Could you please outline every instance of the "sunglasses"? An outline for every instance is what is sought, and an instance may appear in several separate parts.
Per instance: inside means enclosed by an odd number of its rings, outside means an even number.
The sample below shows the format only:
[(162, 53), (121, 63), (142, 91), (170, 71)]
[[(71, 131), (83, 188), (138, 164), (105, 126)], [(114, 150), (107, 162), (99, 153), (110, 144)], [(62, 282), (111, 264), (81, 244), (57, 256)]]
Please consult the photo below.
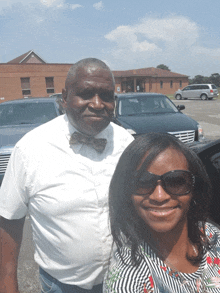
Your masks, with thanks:
[(137, 190), (136, 188), (135, 194), (140, 195), (149, 195), (153, 193), (159, 182), (168, 195), (175, 195), (179, 196), (189, 194), (192, 190), (194, 186), (195, 181), (195, 177), (194, 176), (190, 171), (184, 170), (174, 170), (166, 173), (160, 176), (147, 171), (140, 177), (137, 183)]

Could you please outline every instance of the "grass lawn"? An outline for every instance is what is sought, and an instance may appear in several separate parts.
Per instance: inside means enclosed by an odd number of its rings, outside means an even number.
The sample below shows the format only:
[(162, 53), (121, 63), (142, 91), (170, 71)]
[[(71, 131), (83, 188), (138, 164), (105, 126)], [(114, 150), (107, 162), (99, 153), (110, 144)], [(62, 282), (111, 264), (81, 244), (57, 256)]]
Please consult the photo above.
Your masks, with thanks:
[(175, 100), (174, 96), (172, 95), (165, 95), (172, 100)]

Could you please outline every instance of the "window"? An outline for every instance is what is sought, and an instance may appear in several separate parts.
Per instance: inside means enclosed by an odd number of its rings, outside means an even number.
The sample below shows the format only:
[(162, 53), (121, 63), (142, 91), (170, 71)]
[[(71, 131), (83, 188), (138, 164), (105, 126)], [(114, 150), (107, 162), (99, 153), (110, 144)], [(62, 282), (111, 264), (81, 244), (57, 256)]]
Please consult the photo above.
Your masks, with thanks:
[(31, 95), (30, 84), (30, 78), (28, 77), (24, 77), (26, 78), (21, 78), (21, 85), (22, 91), (22, 95), (26, 96), (30, 96)]
[(47, 92), (48, 94), (53, 93), (54, 93), (54, 78), (52, 77), (45, 77), (46, 85)]
[(160, 87), (162, 90), (163, 86), (163, 81), (160, 81)]
[(187, 91), (192, 89), (192, 86), (188, 86), (184, 88), (183, 91)]
[(198, 88), (201, 89), (209, 89), (209, 86), (207, 85), (202, 85)]
[(170, 88), (173, 88), (173, 81), (171, 79), (170, 84)]
[(180, 79), (179, 85), (181, 89), (182, 86), (182, 81)]

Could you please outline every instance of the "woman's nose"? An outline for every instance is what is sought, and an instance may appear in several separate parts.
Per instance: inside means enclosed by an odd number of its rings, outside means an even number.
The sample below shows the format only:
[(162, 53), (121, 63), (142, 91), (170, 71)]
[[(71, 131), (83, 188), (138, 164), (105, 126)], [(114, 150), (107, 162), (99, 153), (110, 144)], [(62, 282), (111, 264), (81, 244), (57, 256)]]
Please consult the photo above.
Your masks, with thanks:
[(170, 199), (170, 195), (163, 189), (162, 185), (158, 182), (157, 186), (156, 187), (153, 192), (149, 197), (150, 200), (153, 200), (158, 202), (162, 202), (166, 201)]

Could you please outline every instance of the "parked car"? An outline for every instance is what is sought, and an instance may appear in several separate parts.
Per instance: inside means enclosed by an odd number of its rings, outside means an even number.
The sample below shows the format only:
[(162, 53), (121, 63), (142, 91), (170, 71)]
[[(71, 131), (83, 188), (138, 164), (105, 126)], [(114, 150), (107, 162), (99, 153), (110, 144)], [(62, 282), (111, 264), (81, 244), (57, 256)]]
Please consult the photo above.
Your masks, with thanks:
[(63, 102), (62, 93), (56, 93), (49, 96), (51, 98), (56, 98), (56, 100), (59, 106), (61, 112), (62, 111), (64, 114), (65, 112), (65, 111), (63, 107)]
[(131, 93), (127, 94), (118, 94), (116, 97), (116, 107), (115, 111), (114, 122), (122, 126), (130, 132), (134, 137), (149, 132), (165, 132), (173, 134), (185, 143), (190, 143), (203, 139), (203, 134), (202, 127), (196, 121), (182, 113), (181, 110), (185, 109), (184, 105), (175, 106), (173, 102), (165, 95), (153, 93)]
[(190, 147), (195, 151), (202, 161), (205, 167), (211, 181), (212, 185), (212, 198), (210, 211), (210, 215), (212, 220), (220, 225), (220, 139), (207, 143), (202, 143), (194, 142)]
[(62, 112), (59, 108), (59, 106), (55, 98), (27, 98), (29, 99), (16, 100), (12, 101), (4, 102), (0, 104), (0, 185), (1, 185), (8, 162), (13, 149), (15, 144), (28, 132), (38, 126), (62, 114)]
[(212, 99), (215, 97), (219, 97), (217, 96), (219, 95), (217, 87), (213, 84), (192, 84), (187, 86), (181, 90), (179, 88), (179, 90), (175, 92), (174, 96), (177, 100), (186, 99), (191, 99), (189, 98), (195, 99), (199, 99), (203, 100)]

